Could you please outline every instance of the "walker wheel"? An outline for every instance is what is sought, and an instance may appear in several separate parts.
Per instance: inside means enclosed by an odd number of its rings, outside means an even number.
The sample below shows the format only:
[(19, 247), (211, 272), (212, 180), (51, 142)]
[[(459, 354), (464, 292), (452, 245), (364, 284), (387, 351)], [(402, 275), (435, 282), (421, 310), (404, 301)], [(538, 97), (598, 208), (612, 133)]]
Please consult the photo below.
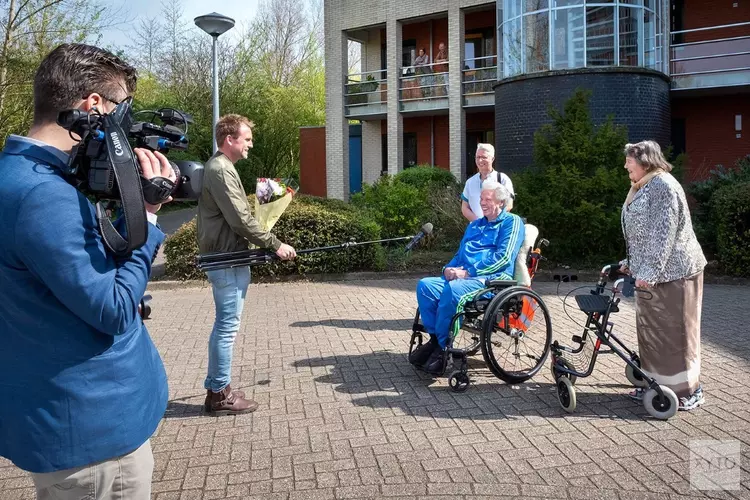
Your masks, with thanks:
[[(644, 388), (649, 386), (648, 381), (636, 373), (634, 369), (631, 365), (627, 364), (626, 363), (625, 374), (629, 382), (635, 387), (639, 387)], [(640, 364), (639, 360), (635, 359), (634, 361), (640, 368)]]
[(451, 373), (449, 380), (449, 386), (453, 392), (464, 392), (468, 387), (470, 383), (469, 379), (468, 374), (458, 370)]
[(663, 394), (663, 397), (660, 396), (657, 390), (653, 388), (648, 389), (644, 394), (643, 401), (645, 407), (648, 413), (656, 419), (665, 420), (669, 419), (677, 413), (679, 404), (678, 399), (673, 390), (665, 386), (659, 386)]
[(551, 371), (553, 378), (556, 382), (560, 377), (564, 377), (569, 379), (574, 386), (577, 380), (577, 376), (567, 373), (563, 373), (556, 369), (556, 364), (560, 363), (559, 364), (570, 370), (576, 371), (575, 366), (569, 361), (562, 357), (553, 357), (551, 367)]
[(557, 381), (557, 387), (558, 399), (562, 407), (566, 412), (571, 413), (575, 411), (577, 402), (575, 390), (573, 384), (569, 378), (562, 376)]

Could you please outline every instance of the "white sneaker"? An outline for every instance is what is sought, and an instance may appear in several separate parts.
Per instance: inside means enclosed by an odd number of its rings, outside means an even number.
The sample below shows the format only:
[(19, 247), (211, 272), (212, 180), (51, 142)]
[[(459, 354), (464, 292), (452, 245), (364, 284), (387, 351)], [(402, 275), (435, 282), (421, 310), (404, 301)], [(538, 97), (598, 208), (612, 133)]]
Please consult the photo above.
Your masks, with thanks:
[(703, 394), (702, 387), (699, 386), (693, 394), (689, 397), (684, 397), (680, 398), (679, 403), (678, 409), (682, 411), (688, 411), (696, 408), (702, 405), (706, 401)]

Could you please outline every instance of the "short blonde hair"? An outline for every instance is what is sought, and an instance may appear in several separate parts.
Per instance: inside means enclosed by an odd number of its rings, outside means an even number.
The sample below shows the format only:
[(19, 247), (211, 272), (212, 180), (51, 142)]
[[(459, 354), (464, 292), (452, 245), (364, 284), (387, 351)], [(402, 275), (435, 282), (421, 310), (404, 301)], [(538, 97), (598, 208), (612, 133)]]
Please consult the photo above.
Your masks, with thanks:
[(628, 157), (632, 158), (647, 171), (651, 171), (655, 169), (661, 169), (667, 172), (671, 171), (673, 167), (669, 162), (667, 162), (658, 143), (654, 141), (648, 140), (632, 144), (630, 143), (626, 144), (624, 150), (624, 154)]
[(221, 148), (227, 136), (237, 137), (243, 124), (251, 129), (254, 127), (254, 123), (244, 116), (237, 114), (227, 114), (220, 118), (216, 125), (216, 136), (217, 146)]
[(477, 153), (481, 150), (482, 150), (486, 151), (493, 159), (495, 156), (495, 149), (493, 145), (486, 143), (481, 143), (477, 144)]

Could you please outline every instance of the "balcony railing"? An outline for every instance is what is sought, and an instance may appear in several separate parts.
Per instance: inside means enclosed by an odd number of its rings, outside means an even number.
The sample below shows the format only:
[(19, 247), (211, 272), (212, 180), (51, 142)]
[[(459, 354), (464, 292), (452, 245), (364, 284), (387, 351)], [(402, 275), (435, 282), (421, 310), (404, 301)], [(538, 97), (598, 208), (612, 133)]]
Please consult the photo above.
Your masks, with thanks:
[(348, 75), (345, 87), (345, 113), (347, 118), (356, 117), (374, 117), (378, 115), (383, 115), (386, 113), (387, 99), (387, 82), (385, 69), (384, 70), (372, 71)]
[[(670, 70), (673, 90), (682, 90), (745, 85), (750, 85), (750, 21), (732, 24), (672, 32), (673, 40), (670, 57)], [(674, 44), (677, 36), (691, 40)]]
[(402, 68), (399, 80), (399, 97), (401, 111), (415, 111), (441, 109), (448, 109), (448, 61), (424, 65), (410, 66)]
[(476, 58), (466, 59), (462, 71), (462, 79), (464, 102), (464, 107), (485, 106), (494, 106), (494, 92), (492, 87), (497, 81), (498, 68), (496, 55)]

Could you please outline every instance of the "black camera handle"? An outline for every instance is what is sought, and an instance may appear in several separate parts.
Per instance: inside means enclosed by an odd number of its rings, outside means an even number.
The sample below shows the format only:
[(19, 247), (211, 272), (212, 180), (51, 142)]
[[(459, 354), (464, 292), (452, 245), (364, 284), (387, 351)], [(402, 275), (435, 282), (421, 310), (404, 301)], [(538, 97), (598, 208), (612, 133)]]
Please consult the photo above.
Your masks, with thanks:
[(128, 141), (126, 134), (115, 120), (111, 114), (103, 115), (103, 130), (107, 147), (108, 156), (119, 190), (126, 227), (126, 237), (122, 236), (114, 227), (101, 202), (96, 203), (96, 214), (103, 241), (106, 247), (119, 258), (129, 255), (133, 250), (142, 246), (146, 242), (148, 234), (148, 225), (140, 177), (133, 152)]

